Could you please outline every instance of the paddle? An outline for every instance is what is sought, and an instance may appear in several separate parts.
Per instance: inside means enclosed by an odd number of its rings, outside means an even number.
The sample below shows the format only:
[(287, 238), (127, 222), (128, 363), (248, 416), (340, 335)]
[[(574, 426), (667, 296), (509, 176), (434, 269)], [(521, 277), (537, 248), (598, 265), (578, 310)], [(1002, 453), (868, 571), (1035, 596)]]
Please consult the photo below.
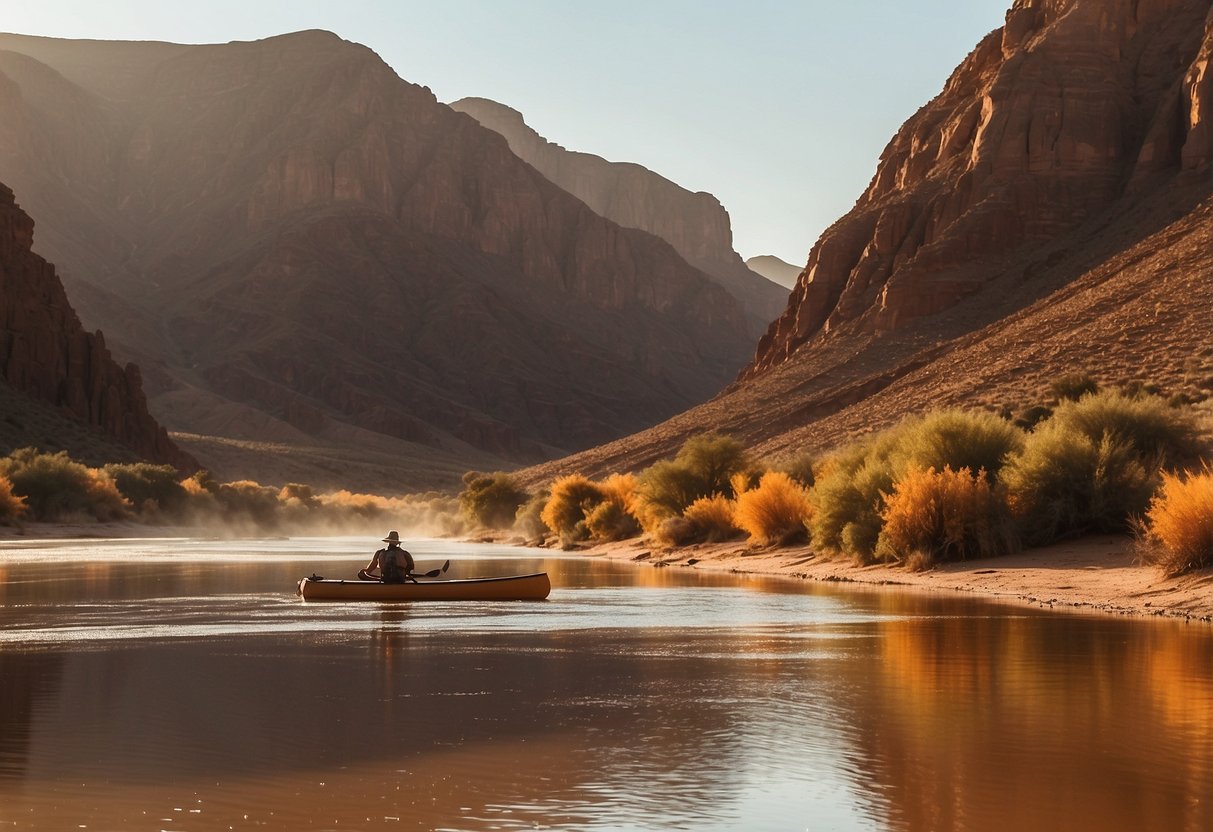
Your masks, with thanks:
[[(451, 564), (448, 559), (441, 568), (431, 570), (425, 573), (413, 573), (407, 576), (415, 581), (418, 578), (435, 578), (446, 572)], [(358, 576), (361, 580), (376, 581), (382, 581), (381, 577), (371, 575), (364, 570), (360, 570)]]

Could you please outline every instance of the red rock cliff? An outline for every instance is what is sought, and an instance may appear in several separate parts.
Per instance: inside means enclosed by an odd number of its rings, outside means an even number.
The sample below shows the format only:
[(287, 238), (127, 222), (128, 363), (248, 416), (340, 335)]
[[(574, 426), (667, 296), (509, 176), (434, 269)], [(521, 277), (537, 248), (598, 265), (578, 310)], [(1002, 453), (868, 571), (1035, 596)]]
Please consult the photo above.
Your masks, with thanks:
[(941, 93), (907, 121), (885, 149), (872, 182), (851, 211), (825, 232), (815, 246), (784, 314), (770, 326), (743, 378), (754, 376), (785, 361), (801, 347), (839, 331), (874, 333), (897, 329), (909, 321), (947, 309), (1008, 270), (1007, 265), (1042, 245), (1056, 242), (1120, 200), (1133, 198), (1171, 178), (1203, 174), (1213, 158), (1213, 80), (1207, 70), (1212, 48), (1209, 0), (1017, 0), (1006, 16), (1004, 27), (989, 34), (954, 72)]
[(139, 369), (132, 363), (121, 369), (112, 359), (100, 332), (86, 333), (69, 302), (53, 266), (32, 252), (34, 221), (17, 206), (12, 191), (0, 183), (0, 378), (17, 390), (61, 408), (76, 418), (126, 445), (148, 460), (170, 463), (182, 469), (196, 469), (197, 463), (177, 448), (147, 410)]

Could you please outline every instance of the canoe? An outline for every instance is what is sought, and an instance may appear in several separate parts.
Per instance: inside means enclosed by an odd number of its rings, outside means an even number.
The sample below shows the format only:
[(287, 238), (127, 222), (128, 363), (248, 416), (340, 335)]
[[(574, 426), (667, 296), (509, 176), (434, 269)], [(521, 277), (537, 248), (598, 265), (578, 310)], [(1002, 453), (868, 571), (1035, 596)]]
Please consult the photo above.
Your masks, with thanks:
[(513, 601), (544, 600), (552, 590), (547, 572), (517, 576), (447, 580), (421, 580), (416, 583), (388, 584), (363, 580), (339, 580), (308, 577), (299, 581), (297, 592), (304, 600), (362, 601)]

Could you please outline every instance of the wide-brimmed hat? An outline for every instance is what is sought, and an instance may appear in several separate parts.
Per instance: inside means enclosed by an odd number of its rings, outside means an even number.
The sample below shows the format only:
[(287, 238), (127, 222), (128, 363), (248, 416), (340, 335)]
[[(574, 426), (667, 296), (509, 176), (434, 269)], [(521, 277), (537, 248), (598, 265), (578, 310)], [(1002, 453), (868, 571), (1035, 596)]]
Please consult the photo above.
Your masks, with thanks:
[(391, 530), (386, 537), (382, 539), (382, 542), (387, 542), (400, 543), (400, 538), (399, 533), (395, 530)]

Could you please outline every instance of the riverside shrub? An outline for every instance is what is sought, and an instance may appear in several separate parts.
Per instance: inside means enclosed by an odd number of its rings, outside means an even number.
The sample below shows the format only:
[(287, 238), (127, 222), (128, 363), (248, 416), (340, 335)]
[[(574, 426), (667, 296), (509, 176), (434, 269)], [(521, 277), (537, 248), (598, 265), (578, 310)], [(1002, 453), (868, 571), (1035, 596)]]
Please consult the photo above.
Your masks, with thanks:
[(147, 463), (111, 464), (104, 466), (103, 470), (112, 479), (120, 493), (141, 513), (153, 514), (164, 513), (173, 514), (179, 512), (185, 505), (188, 495), (180, 481), (178, 472), (170, 465), (158, 465)]
[(685, 442), (674, 459), (659, 461), (641, 473), (637, 479), (632, 510), (645, 531), (654, 532), (668, 519), (682, 516), (686, 509), (699, 498), (720, 494), (726, 497), (734, 496), (733, 481), (736, 475), (744, 473), (749, 469), (748, 457), (741, 443), (730, 437), (715, 432), (692, 437)]
[(24, 498), (32, 518), (41, 521), (59, 521), (84, 516), (103, 521), (116, 520), (125, 516), (128, 504), (110, 478), (101, 470), (93, 469), (73, 460), (63, 451), (53, 454), (43, 453), (34, 448), (22, 448), (0, 461), (0, 475), (8, 478), (14, 493)]
[(744, 531), (737, 525), (735, 517), (736, 505), (734, 501), (720, 494), (699, 498), (689, 505), (683, 514), (683, 518), (690, 526), (690, 533), (696, 542), (717, 542), (729, 540), (737, 537)]
[(906, 563), (916, 569), (927, 568), (939, 561), (961, 560), (1006, 554), (1018, 549), (1017, 535), (1003, 496), (981, 471), (976, 476), (966, 467), (956, 471), (945, 465), (943, 470), (912, 468), (898, 481), (886, 499), (881, 515), (883, 524), (875, 548), (875, 555), (881, 560)]
[(1043, 545), (1064, 537), (1095, 532), (1122, 532), (1127, 530), (1130, 517), (1145, 511), (1156, 483), (1154, 474), (1145, 467), (1137, 450), (1126, 439), (1106, 433), (1096, 439), (1076, 430), (1064, 421), (1049, 420), (1029, 436), (1022, 453), (1009, 462), (1002, 474), (1010, 509), (1019, 526), (1024, 543)]
[(1171, 467), (1190, 462), (1201, 456), (1207, 448), (1191, 411), (1185, 408), (1173, 408), (1158, 396), (1148, 394), (1131, 396), (1112, 389), (1059, 404), (1049, 422), (1070, 433), (1083, 435), (1096, 443), (1106, 435), (1124, 444), (1147, 466)]
[(462, 477), (465, 487), (459, 496), (461, 510), (471, 523), (485, 528), (496, 529), (510, 528), (514, 525), (518, 510), (529, 498), (529, 494), (515, 483), (510, 475), (503, 472), (488, 474), (469, 472)]
[(572, 474), (556, 479), (551, 486), (551, 495), (540, 515), (543, 522), (554, 532), (559, 535), (565, 545), (588, 538), (590, 534), (585, 522), (587, 515), (608, 498), (601, 486), (581, 474)]
[(26, 500), (13, 492), (11, 480), (4, 476), (0, 476), (0, 524), (6, 524), (11, 521), (19, 519), (26, 511)]
[(1202, 472), (1184, 478), (1170, 473), (1163, 473), (1161, 487), (1148, 508), (1143, 526), (1145, 545), (1139, 547), (1143, 560), (1160, 566), (1168, 576), (1174, 576), (1213, 565), (1213, 471), (1206, 467)]
[(771, 471), (762, 476), (757, 486), (738, 495), (734, 512), (734, 522), (754, 540), (761, 543), (787, 544), (806, 537), (812, 509), (807, 489), (788, 474), (780, 471)]
[(1013, 458), (1023, 446), (1024, 436), (1020, 430), (994, 414), (978, 411), (942, 410), (907, 419), (888, 430), (845, 447), (823, 461), (812, 494), (813, 511), (809, 526), (814, 543), (824, 551), (847, 554), (865, 562), (873, 557), (883, 522), (881, 518), (886, 495), (892, 493), (894, 484), (911, 468), (984, 471), (989, 480), (996, 481), (1008, 459)]

